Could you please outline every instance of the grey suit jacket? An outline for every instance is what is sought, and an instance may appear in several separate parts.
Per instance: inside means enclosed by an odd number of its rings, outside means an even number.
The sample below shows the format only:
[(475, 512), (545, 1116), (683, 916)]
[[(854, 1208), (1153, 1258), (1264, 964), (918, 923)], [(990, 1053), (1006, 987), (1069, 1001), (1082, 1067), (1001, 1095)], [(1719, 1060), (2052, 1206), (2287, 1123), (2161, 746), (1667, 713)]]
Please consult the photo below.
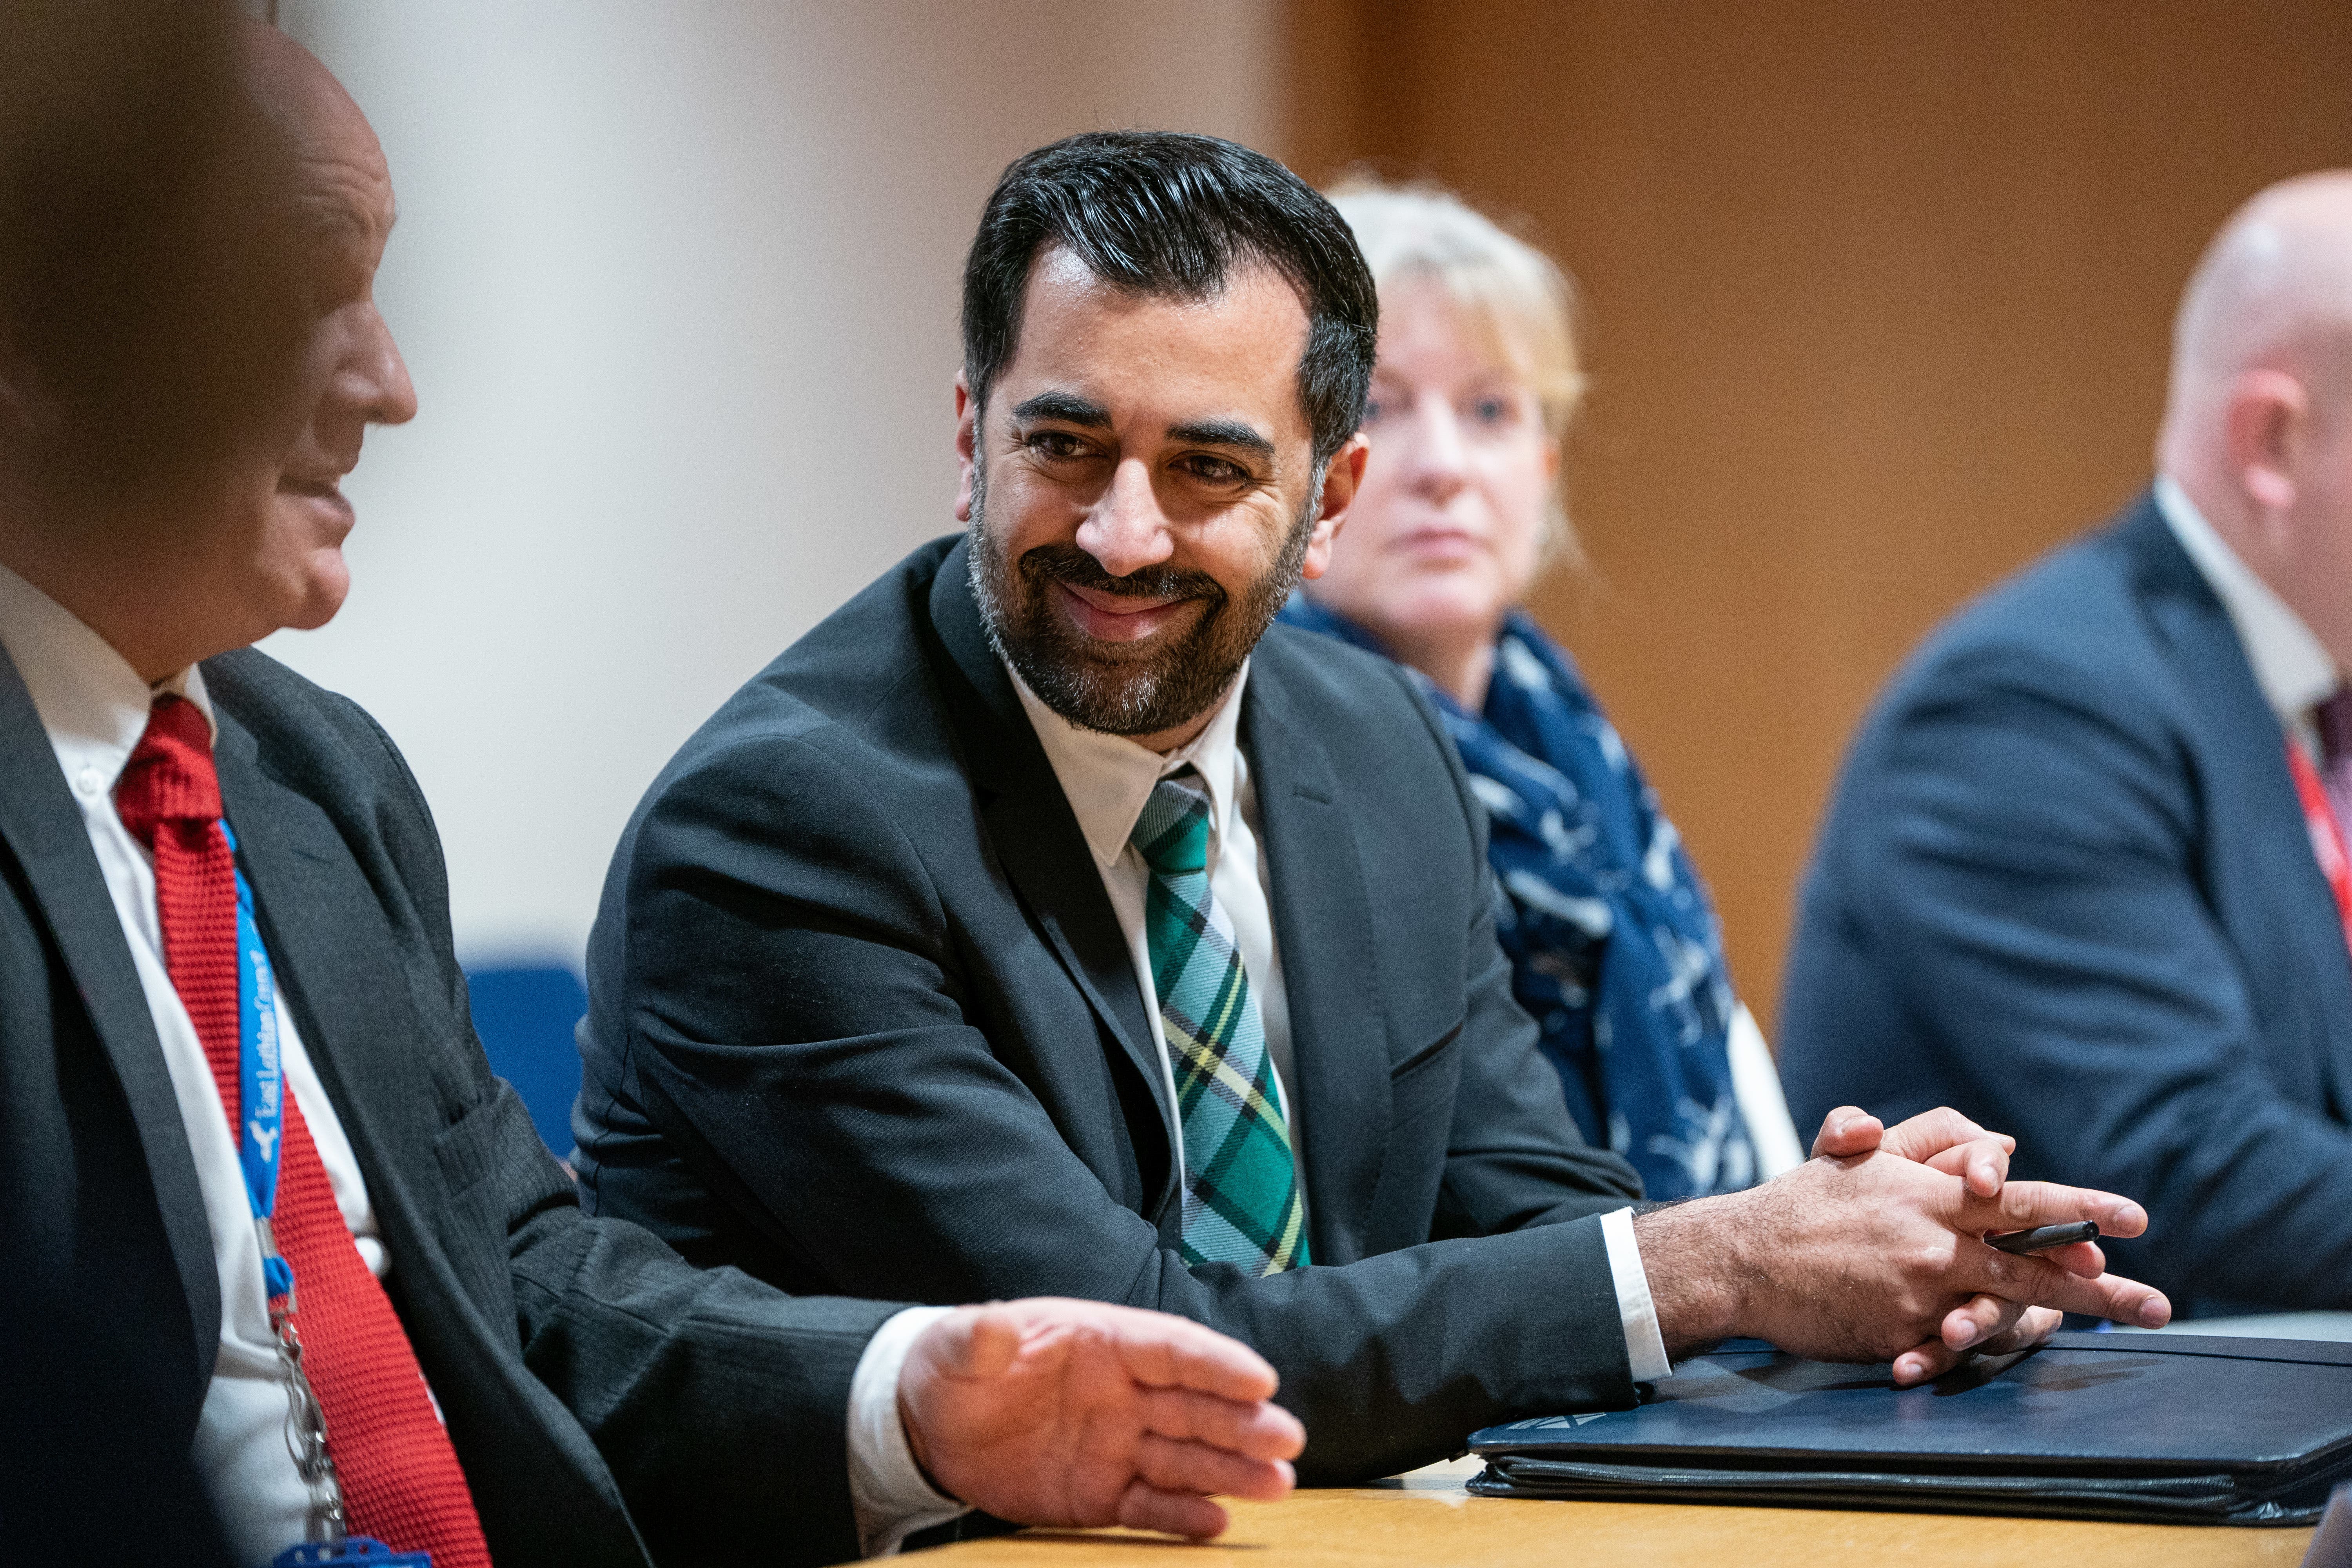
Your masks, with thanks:
[(1631, 1403), (1634, 1392), (1598, 1215), (1639, 1194), (1629, 1166), (1580, 1142), (1497, 947), (1483, 817), (1433, 712), (1397, 668), (1320, 637), (1277, 626), (1255, 653), (1239, 731), (1257, 794), (1290, 1017), (1314, 1268), (1266, 1279), (1183, 1261), (1172, 1114), (1129, 950), (1073, 814), (979, 618), (960, 541), (924, 547), (772, 663), (698, 732), (652, 787), (618, 848), (592, 945), (583, 1095), (576, 1121), (584, 1194), (596, 1209), (645, 1221), (699, 1262), (730, 1262), (787, 1287), (938, 1300), (1061, 1292), (1183, 1313), (1251, 1342), (1273, 1362), (1310, 1436), (1301, 1475), (1324, 1483), (1385, 1474), (1450, 1453), (1474, 1427), (1510, 1415)]
[[(451, 944), (439, 844), (415, 783), (381, 730), (359, 709), (247, 650), (205, 664), (218, 718), (217, 773), (282, 990), (364, 1174), (394, 1265), (387, 1287), (442, 1408), (497, 1562), (555, 1565), (837, 1561), (857, 1555), (845, 1471), (845, 1406), (852, 1371), (887, 1305), (788, 1298), (732, 1270), (699, 1272), (640, 1228), (586, 1216), (513, 1091), (488, 1071)], [(166, 1067), (114, 908), (36, 710), (14, 668), (0, 655), (0, 1268), (42, 1300), (77, 1302), (101, 1329), (110, 1373), (136, 1387), (163, 1452), (187, 1452), (218, 1345), (220, 1306), (208, 1224)], [(14, 1345), (0, 1365), (33, 1360), (31, 1384), (53, 1390), (78, 1378), (38, 1361), (52, 1341)], [(37, 1433), (44, 1417), (11, 1402), (9, 1425)]]

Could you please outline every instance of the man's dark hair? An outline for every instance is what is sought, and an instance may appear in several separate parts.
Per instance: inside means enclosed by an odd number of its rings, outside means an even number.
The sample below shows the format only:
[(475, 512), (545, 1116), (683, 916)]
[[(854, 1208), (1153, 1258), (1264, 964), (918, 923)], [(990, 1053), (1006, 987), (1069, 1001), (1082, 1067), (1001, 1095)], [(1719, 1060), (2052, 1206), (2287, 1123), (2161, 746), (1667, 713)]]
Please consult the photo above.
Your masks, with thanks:
[(964, 271), (962, 321), (966, 382), (976, 405), (984, 406), (991, 383), (1015, 353), (1025, 286), (1036, 256), (1050, 245), (1067, 248), (1101, 280), (1140, 295), (1198, 300), (1220, 291), (1237, 261), (1266, 263), (1298, 289), (1310, 321), (1297, 377), (1318, 465), (1328, 461), (1359, 427), (1374, 361), (1377, 330), (1376, 287), (1349, 227), (1327, 200), (1277, 162), (1237, 143), (1200, 134), (1123, 130), (1081, 133), (1029, 153), (1008, 166), (987, 202)]

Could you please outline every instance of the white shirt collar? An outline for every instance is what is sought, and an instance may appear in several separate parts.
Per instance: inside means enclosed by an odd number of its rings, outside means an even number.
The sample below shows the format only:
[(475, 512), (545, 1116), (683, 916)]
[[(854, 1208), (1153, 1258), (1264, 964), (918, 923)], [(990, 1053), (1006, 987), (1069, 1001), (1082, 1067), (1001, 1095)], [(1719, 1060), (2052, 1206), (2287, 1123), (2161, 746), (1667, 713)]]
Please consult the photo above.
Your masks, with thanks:
[(192, 665), (152, 688), (109, 642), (58, 603), (5, 566), (0, 566), (0, 642), (31, 696), (68, 784), (85, 796), (110, 791), (145, 729), (153, 700), (169, 691), (194, 701), (217, 733), (215, 717), (200, 668)]
[(2332, 657), (2304, 621), (2219, 535), (2181, 487), (2168, 475), (2159, 474), (2154, 482), (2154, 497), (2159, 511), (2230, 616), (2264, 697), (2285, 724), (2296, 728), (2306, 722), (2309, 710), (2338, 689), (2343, 679)]
[(1200, 773), (1209, 797), (1212, 840), (1222, 841), (1237, 789), (1239, 698), (1249, 676), (1246, 660), (1204, 730), (1190, 742), (1162, 756), (1128, 738), (1081, 729), (1050, 710), (1007, 664), (1012, 680), (1094, 856), (1105, 868), (1118, 862), (1156, 784), (1189, 763)]

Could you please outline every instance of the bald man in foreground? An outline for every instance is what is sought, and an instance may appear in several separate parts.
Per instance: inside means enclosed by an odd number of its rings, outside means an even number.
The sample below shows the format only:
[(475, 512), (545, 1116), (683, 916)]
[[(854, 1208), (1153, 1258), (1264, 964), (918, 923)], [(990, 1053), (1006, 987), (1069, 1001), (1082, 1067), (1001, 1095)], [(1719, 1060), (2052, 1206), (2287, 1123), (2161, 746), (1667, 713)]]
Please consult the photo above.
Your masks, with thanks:
[(1957, 616), (1901, 671), (1856, 742), (1807, 881), (1785, 993), (1781, 1066), (1799, 1121), (1854, 1100), (1888, 1116), (1949, 1102), (2020, 1136), (2015, 1173), (2104, 1187), (2141, 1198), (2152, 1214), (2146, 1240), (2112, 1243), (2113, 1266), (2160, 1286), (2187, 1316), (2352, 1307), (2352, 895), (2344, 846), (2352, 826), (2352, 171), (2292, 179), (2256, 196), (2217, 236), (2185, 291), (2153, 485), (2112, 525), (2040, 563)]

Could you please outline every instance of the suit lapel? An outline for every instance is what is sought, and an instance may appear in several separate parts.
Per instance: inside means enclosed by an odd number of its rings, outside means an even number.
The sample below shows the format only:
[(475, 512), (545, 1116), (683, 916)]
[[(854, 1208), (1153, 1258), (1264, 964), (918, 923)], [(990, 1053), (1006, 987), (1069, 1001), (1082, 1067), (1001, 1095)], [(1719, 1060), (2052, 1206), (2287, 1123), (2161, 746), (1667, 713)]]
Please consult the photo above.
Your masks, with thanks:
[(1372, 921), (1357, 843), (1328, 754), (1311, 734), (1292, 721), (1283, 680), (1284, 659), (1262, 641), (1244, 692), (1240, 740), (1248, 760), (1268, 858), (1270, 900), (1286, 989), (1315, 1262), (1321, 1265), (1357, 1260), (1386, 1142), (1390, 1113), (1390, 1058), (1374, 954)]
[[(260, 657), (240, 653), (205, 665), (220, 725), (215, 752), (225, 807), (239, 835), (239, 858), (289, 1014), (363, 1177), (379, 1234), (395, 1266), (384, 1283), (423, 1372), (436, 1390), (496, 1550), (499, 1521), (537, 1514), (541, 1555), (604, 1561), (630, 1536), (623, 1505), (586, 1434), (520, 1358), (509, 1228), (528, 1217), (487, 1174), (509, 1152), (484, 1137), (451, 1140), (464, 1121), (503, 1112), (465, 1026), (459, 995), (446, 991), (446, 928), (415, 905), (389, 844), (405, 826), (346, 761), (317, 717), (282, 707), (243, 665)], [(549, 1534), (543, 1518), (551, 1495), (573, 1529), (564, 1541)], [(493, 1135), (502, 1124), (474, 1121), (469, 1132)], [(453, 1152), (467, 1168), (453, 1175)]]
[(13, 662), (0, 650), (0, 832), (26, 876), (121, 1088), (142, 1145), (173, 1256), (194, 1320), (195, 1364), (208, 1382), (219, 1345), (221, 1305), (212, 1237), (179, 1104), (136, 968), (79, 810), (65, 784), (45, 729)]
[(1171, 1151), (1178, 1133), (1150, 1019), (1139, 990), (1132, 957), (1076, 819), (1005, 670), (988, 640), (969, 585), (969, 541), (958, 542), (942, 562), (930, 589), (929, 619), (939, 643), (938, 668), (947, 708), (998, 859), (1060, 962), (1148, 1086)]
[[(2172, 654), (2174, 668), (2200, 720), (2205, 741), (2200, 763), (2222, 800), (2221, 811), (2242, 810), (2260, 827), (2248, 837), (2261, 844), (2272, 874), (2265, 879), (2292, 911), (2287, 922), (2314, 984), (2312, 1001), (2321, 1018), (2315, 1037), (2322, 1042), (2352, 1040), (2352, 957), (2334, 898), (2313, 853), (2276, 715), (2263, 693), (2228, 614), (2173, 536), (2152, 500), (2145, 499), (2118, 530), (2118, 538), (2137, 566), (2137, 586)], [(2317, 1069), (2336, 1106), (2352, 1103), (2343, 1050), (2323, 1046)]]

